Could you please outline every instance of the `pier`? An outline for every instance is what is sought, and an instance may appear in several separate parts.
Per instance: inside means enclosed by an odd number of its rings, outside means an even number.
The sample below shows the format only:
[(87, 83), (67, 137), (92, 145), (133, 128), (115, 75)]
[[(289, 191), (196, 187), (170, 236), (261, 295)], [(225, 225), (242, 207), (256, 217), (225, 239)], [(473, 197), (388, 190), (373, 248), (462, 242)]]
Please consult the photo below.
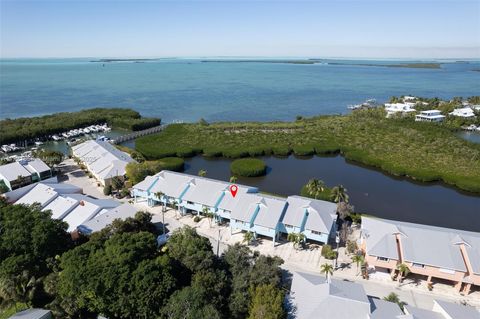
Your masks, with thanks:
[(144, 130), (132, 132), (132, 133), (127, 134), (114, 138), (112, 141), (113, 144), (118, 144), (144, 136), (156, 133), (162, 131), (165, 127), (165, 125), (160, 125), (158, 126), (152, 127)]

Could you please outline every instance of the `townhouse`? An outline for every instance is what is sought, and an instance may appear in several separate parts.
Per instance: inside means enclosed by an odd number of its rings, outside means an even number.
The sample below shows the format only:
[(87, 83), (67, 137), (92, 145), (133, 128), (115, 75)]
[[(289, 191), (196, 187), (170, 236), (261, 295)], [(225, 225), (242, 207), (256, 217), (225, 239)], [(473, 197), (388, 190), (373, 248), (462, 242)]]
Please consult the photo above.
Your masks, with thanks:
[(111, 183), (112, 178), (117, 177), (123, 178), (126, 173), (126, 167), (128, 163), (134, 162), (130, 155), (121, 151), (108, 142), (104, 141), (89, 140), (87, 141), (72, 147), (72, 155), (80, 160), (80, 162), (84, 164), (88, 170), (95, 178), (98, 181), (104, 186), (105, 186)]
[(233, 184), (208, 178), (168, 171), (163, 171), (153, 176), (149, 176), (143, 181), (133, 186), (132, 195), (137, 203), (142, 202), (150, 206), (159, 205), (168, 205), (177, 209), (183, 214), (202, 214), (207, 211), (213, 213), (217, 221), (228, 221), (232, 232), (238, 230), (251, 232), (255, 234), (272, 238), (273, 244), (283, 234), (298, 232), (305, 234), (306, 239), (326, 243), (330, 235), (335, 228), (336, 212), (336, 204), (295, 196), (291, 196), (287, 198), (262, 194), (257, 188), (238, 184), (238, 191), (235, 197), (230, 193), (229, 187)]
[(29, 205), (36, 204), (40, 206), (42, 211), (50, 211), (52, 218), (65, 221), (68, 225), (68, 232), (73, 232), (80, 229), (84, 229), (83, 233), (87, 235), (102, 228), (114, 219), (119, 218), (133, 217), (136, 212), (133, 206), (126, 204), (121, 205), (118, 201), (107, 199), (98, 199), (82, 194), (82, 189), (72, 185), (59, 183), (53, 180), (48, 180), (29, 185), (4, 194), (8, 203)]
[(431, 226), (367, 217), (363, 217), (360, 243), (365, 255), (366, 262), (377, 272), (389, 273), (392, 277), (396, 275), (398, 265), (403, 264), (407, 265), (411, 273), (425, 278), (431, 286), (436, 282), (451, 282), (460, 293), (468, 294), (473, 286), (480, 286), (480, 234), (478, 233)]
[(7, 186), (10, 191), (51, 177), (52, 173), (50, 167), (41, 160), (36, 158), (32, 159), (25, 159), (15, 162), (7, 164), (0, 166), (0, 180)]

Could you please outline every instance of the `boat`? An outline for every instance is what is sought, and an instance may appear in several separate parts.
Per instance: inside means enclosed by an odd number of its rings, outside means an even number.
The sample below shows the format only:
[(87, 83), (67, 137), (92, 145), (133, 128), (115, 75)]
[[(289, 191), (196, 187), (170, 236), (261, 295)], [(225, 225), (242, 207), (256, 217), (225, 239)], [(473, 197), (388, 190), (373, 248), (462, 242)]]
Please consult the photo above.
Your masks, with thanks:
[(52, 138), (54, 141), (58, 141), (62, 139), (63, 138), (57, 135), (53, 135)]
[(9, 145), (2, 145), (1, 148), (3, 152), (7, 153), (11, 151), (11, 149)]
[(43, 142), (39, 141), (36, 141), (35, 144), (37, 146), (43, 145)]

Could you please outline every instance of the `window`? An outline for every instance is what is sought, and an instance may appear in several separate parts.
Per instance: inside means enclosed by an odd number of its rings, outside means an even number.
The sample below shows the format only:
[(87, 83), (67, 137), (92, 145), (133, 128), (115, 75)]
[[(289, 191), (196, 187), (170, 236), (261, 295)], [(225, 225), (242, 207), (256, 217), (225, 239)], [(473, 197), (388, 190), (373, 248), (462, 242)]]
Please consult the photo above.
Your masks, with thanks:
[(193, 202), (189, 201), (187, 201), (187, 204), (191, 205), (195, 204)]
[(448, 274), (453, 274), (451, 275), (455, 274), (455, 271), (453, 270), (440, 268), (439, 271), (440, 272)]
[(377, 261), (381, 261), (388, 262), (389, 260), (389, 258), (381, 257), (377, 257)]
[(311, 233), (317, 235), (322, 235), (322, 233), (318, 231), (311, 230)]
[(285, 224), (285, 227), (288, 228), (293, 229), (294, 227), (294, 226), (287, 224)]
[(412, 266), (416, 268), (425, 268), (425, 265), (423, 264), (416, 263), (412, 263)]

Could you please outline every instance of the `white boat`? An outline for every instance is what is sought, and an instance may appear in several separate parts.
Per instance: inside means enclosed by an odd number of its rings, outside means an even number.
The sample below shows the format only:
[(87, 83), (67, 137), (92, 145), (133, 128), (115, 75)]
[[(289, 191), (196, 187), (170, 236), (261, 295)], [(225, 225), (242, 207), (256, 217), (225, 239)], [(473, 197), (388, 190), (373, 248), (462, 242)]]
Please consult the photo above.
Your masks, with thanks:
[(84, 128), (83, 131), (83, 133), (88, 134), (91, 132), (89, 128)]
[(61, 137), (57, 135), (53, 135), (52, 138), (54, 141), (58, 141), (62, 139)]
[(7, 153), (11, 151), (11, 149), (9, 145), (2, 145), (1, 148), (5, 153)]
[(39, 141), (36, 141), (35, 144), (37, 146), (43, 145), (43, 142)]

